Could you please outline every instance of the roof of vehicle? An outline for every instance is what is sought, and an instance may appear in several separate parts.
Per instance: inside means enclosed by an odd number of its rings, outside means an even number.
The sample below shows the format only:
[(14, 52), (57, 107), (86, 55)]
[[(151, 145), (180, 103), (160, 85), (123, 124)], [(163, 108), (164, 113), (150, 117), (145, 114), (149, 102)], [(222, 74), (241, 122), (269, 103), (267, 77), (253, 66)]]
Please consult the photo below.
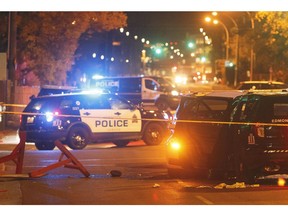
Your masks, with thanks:
[(70, 96), (72, 97), (78, 95), (91, 95), (96, 96), (107, 95), (111, 93), (105, 92), (104, 92), (96, 90), (92, 90), (90, 91), (85, 91), (77, 92), (73, 92), (66, 94), (59, 94), (47, 95), (43, 95), (36, 98), (47, 98), (64, 97)]
[(240, 82), (239, 86), (236, 88), (240, 90), (253, 89), (283, 89), (288, 88), (288, 85), (286, 83), (275, 81), (243, 81), (245, 82)]
[(129, 78), (161, 78), (165, 79), (164, 78), (160, 76), (156, 76), (156, 75), (154, 76), (150, 75), (152, 76), (148, 75), (147, 76), (145, 75), (146, 76), (140, 75), (134, 75), (132, 76), (114, 76), (108, 77), (110, 76), (105, 77), (107, 76), (101, 77), (96, 77), (92, 79), (94, 80), (109, 79), (114, 79)]
[(252, 94), (263, 95), (263, 96), (278, 95), (286, 95), (286, 96), (288, 95), (288, 91), (285, 89), (271, 89), (267, 90), (250, 90), (246, 93), (250, 95)]
[(77, 87), (71, 86), (64, 86), (50, 85), (44, 85), (40, 87), (43, 89), (61, 89), (66, 90), (77, 89)]
[(235, 97), (243, 95), (247, 93), (247, 91), (239, 90), (215, 90), (211, 91), (197, 92), (193, 94), (185, 95), (186, 96), (201, 96), (218, 97), (231, 98), (235, 98)]
[(284, 82), (274, 81), (242, 81), (244, 82), (240, 82), (240, 84), (286, 84)]
[(64, 86), (48, 85), (43, 85), (40, 90), (38, 94), (37, 93), (37, 97), (46, 95), (50, 95), (61, 94), (73, 92), (78, 92), (81, 90), (76, 87), (72, 86)]

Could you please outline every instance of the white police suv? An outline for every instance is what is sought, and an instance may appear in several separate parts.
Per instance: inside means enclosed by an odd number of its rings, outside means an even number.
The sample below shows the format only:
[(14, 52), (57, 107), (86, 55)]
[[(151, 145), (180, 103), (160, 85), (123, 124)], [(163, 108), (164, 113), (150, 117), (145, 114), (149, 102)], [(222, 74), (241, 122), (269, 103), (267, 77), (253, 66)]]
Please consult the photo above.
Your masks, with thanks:
[(59, 140), (73, 149), (82, 149), (88, 144), (92, 142), (112, 142), (119, 147), (125, 146), (131, 141), (143, 139), (147, 145), (153, 145), (160, 144), (168, 134), (168, 128), (167, 126), (169, 117), (166, 112), (155, 110), (146, 110), (136, 107), (128, 101), (115, 94), (91, 93), (73, 93), (67, 94), (37, 97), (32, 99), (23, 112), (21, 119), (20, 131), (25, 131), (27, 135), (26, 142), (34, 142), (38, 150), (51, 150), (55, 148), (54, 141)]

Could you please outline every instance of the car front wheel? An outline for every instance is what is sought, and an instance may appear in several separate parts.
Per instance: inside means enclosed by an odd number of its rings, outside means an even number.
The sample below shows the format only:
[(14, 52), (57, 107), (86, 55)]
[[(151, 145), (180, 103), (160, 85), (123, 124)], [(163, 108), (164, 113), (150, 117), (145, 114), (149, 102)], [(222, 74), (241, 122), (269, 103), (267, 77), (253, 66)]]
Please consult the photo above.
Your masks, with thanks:
[(157, 145), (162, 143), (164, 139), (164, 131), (163, 127), (159, 124), (155, 123), (150, 123), (145, 129), (143, 136), (143, 141), (148, 145)]
[(67, 138), (67, 143), (70, 148), (76, 150), (82, 149), (86, 147), (86, 146), (89, 142), (89, 135), (86, 129), (82, 127), (73, 127), (70, 131)]

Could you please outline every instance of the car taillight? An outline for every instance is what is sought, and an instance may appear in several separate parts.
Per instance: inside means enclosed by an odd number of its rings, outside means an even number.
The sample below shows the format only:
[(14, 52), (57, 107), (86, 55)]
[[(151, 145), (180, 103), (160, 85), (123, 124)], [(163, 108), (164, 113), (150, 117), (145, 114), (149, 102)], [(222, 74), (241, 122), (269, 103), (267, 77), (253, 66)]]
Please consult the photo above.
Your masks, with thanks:
[(182, 147), (182, 146), (178, 139), (173, 138), (175, 137), (170, 137), (167, 143), (170, 149), (171, 150), (175, 151), (179, 151)]
[(265, 127), (260, 125), (257, 125), (253, 126), (253, 128), (256, 136), (257, 135), (259, 137), (264, 138), (265, 136)]

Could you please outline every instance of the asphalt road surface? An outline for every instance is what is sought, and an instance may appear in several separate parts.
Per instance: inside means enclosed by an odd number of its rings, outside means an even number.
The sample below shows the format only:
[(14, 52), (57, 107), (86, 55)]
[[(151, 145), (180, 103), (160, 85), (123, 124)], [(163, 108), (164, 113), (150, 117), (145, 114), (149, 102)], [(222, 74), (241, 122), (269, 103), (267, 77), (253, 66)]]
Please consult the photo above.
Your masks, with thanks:
[[(36, 178), (15, 176), (11, 177), (6, 174), (15, 174), (15, 165), (12, 161), (6, 162), (0, 166), (0, 171), (3, 177), (0, 178), (0, 204), (5, 205), (252, 205), (271, 205), (288, 204), (288, 193), (286, 184), (278, 187), (278, 179), (270, 179), (254, 185), (249, 185), (244, 183), (211, 181), (200, 178), (181, 179), (171, 178), (167, 175), (164, 145), (152, 146), (146, 146), (142, 141), (134, 142), (123, 148), (118, 148), (110, 143), (88, 145), (84, 150), (69, 150), (85, 168), (91, 176), (87, 177), (77, 169), (67, 168), (63, 166), (47, 171), (44, 176)], [(37, 151), (32, 143), (27, 143), (24, 156), (23, 173), (26, 174), (58, 162), (61, 152), (57, 149), (50, 151)], [(0, 147), (0, 157), (10, 154), (12, 149), (17, 145), (12, 143), (8, 144), (1, 142)], [(117, 171), (122, 175), (115, 178), (111, 175), (112, 170)]]

